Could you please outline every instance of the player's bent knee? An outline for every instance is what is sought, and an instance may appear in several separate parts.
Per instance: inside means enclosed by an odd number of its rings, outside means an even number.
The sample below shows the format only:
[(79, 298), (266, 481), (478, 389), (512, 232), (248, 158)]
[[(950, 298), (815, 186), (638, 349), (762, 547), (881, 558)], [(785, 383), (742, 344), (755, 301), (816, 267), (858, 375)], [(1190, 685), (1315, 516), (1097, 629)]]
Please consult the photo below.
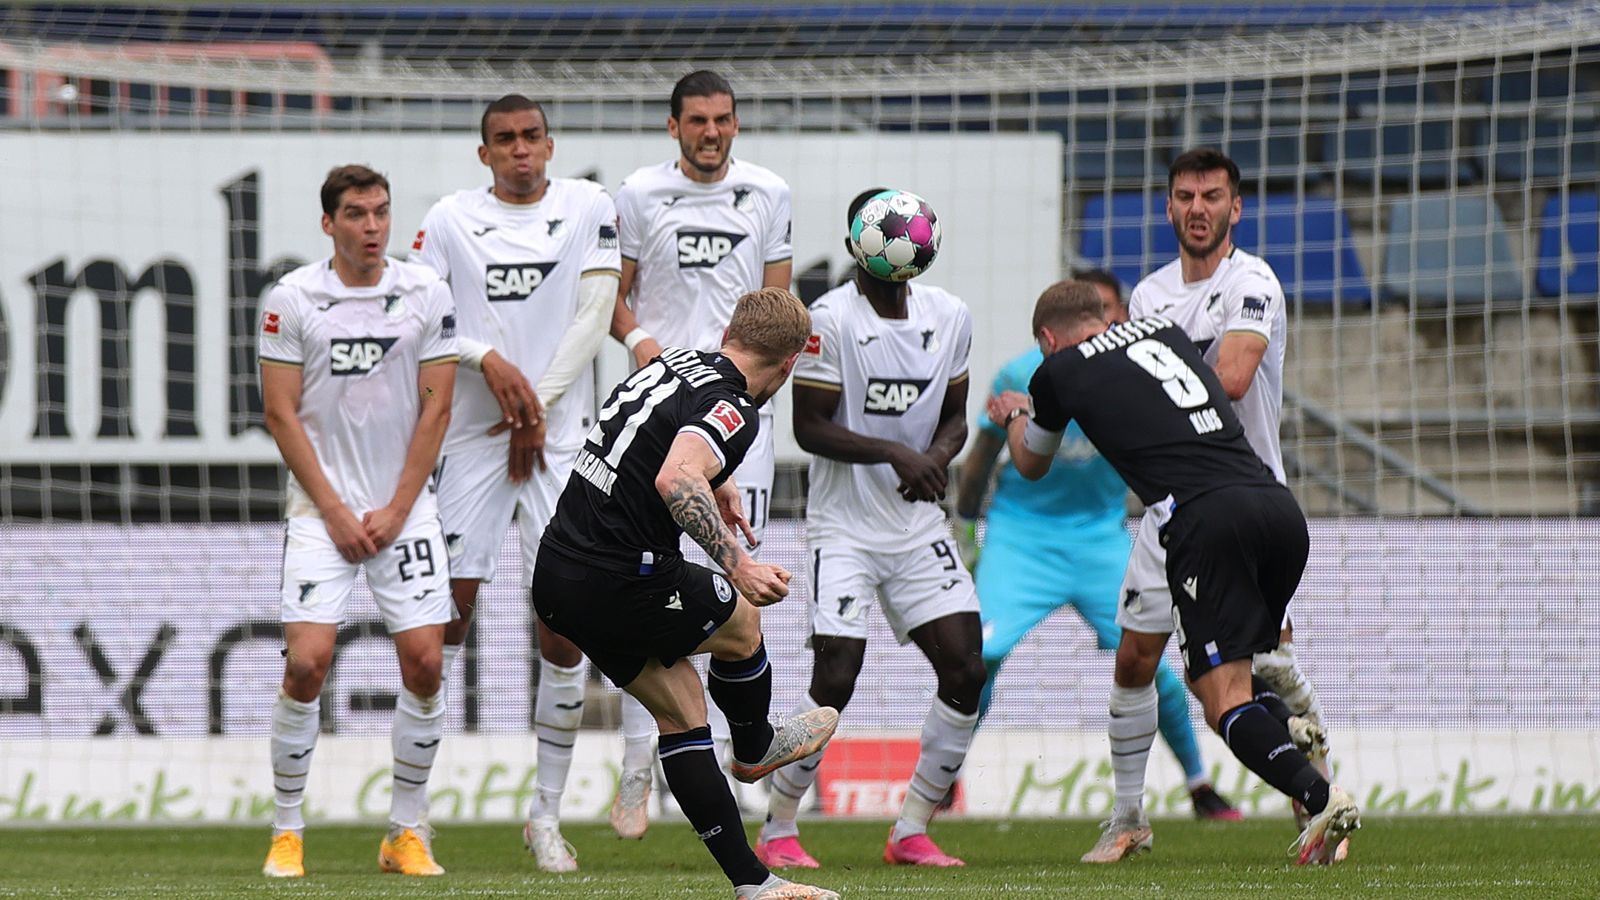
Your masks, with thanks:
[(972, 704), (976, 702), (988, 678), (988, 670), (981, 657), (971, 656), (945, 665), (936, 675), (940, 685), (940, 693), (963, 704)]

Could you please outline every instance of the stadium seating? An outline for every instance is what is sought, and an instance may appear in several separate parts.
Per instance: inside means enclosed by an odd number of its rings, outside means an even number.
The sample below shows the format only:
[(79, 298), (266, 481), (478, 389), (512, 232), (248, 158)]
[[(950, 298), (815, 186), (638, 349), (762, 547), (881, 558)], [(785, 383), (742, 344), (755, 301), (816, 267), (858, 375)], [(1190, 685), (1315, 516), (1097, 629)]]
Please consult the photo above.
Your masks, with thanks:
[(1442, 306), (1510, 301), (1519, 302), (1524, 298), (1523, 276), (1510, 250), (1507, 228), (1495, 204), (1487, 195), (1431, 194), (1397, 198), (1389, 203), (1389, 220), (1384, 239), (1384, 260), (1381, 284), (1384, 298), (1428, 306)]
[[(1600, 129), (1593, 118), (1574, 120), (1570, 129), (1564, 116), (1541, 116), (1533, 121), (1531, 137), (1529, 120), (1525, 117), (1500, 118), (1493, 122), (1493, 167), (1496, 178), (1502, 182), (1514, 182), (1525, 178), (1546, 179), (1592, 179), (1600, 175)], [(1477, 126), (1478, 140), (1487, 147), (1490, 124), (1484, 123)]]
[[(1234, 237), (1237, 246), (1264, 256), (1282, 281), (1286, 296), (1312, 303), (1366, 303), (1371, 301), (1372, 290), (1356, 255), (1349, 218), (1329, 199), (1270, 194), (1264, 203), (1248, 197)], [(1165, 195), (1159, 191), (1090, 196), (1080, 221), (1080, 258), (1085, 265), (1108, 269), (1129, 286), (1178, 255), (1178, 241), (1165, 217)]]
[(1350, 122), (1340, 132), (1324, 135), (1324, 159), (1336, 165), (1350, 182), (1369, 183), (1376, 179), (1387, 185), (1403, 187), (1412, 184), (1413, 178), (1420, 187), (1434, 187), (1475, 181), (1477, 173), (1469, 155), (1457, 155), (1452, 121), (1441, 119), (1407, 123)]
[(1241, 219), (1233, 234), (1237, 246), (1264, 257), (1279, 277), (1287, 298), (1315, 304), (1346, 303), (1369, 304), (1373, 292), (1358, 260), (1349, 217), (1330, 199), (1309, 197), (1303, 199), (1291, 194), (1268, 195), (1263, 204), (1246, 197)]
[(1537, 287), (1540, 294), (1547, 296), (1569, 295), (1600, 296), (1600, 196), (1592, 192), (1570, 193), (1564, 198), (1559, 194), (1551, 196), (1544, 205), (1541, 217), (1537, 277)]
[(1208, 116), (1199, 121), (1197, 143), (1219, 148), (1238, 164), (1246, 182), (1257, 183), (1261, 181), (1274, 186), (1289, 186), (1301, 180), (1314, 181), (1326, 174), (1326, 166), (1305, 159), (1304, 139), (1298, 128), (1288, 129), (1265, 127), (1258, 121), (1228, 120), (1220, 117)]
[(1177, 256), (1178, 240), (1166, 220), (1164, 191), (1153, 190), (1148, 192), (1125, 192), (1093, 195), (1086, 200), (1079, 226), (1081, 236), (1080, 257), (1084, 266), (1108, 269), (1129, 287), (1147, 274)]

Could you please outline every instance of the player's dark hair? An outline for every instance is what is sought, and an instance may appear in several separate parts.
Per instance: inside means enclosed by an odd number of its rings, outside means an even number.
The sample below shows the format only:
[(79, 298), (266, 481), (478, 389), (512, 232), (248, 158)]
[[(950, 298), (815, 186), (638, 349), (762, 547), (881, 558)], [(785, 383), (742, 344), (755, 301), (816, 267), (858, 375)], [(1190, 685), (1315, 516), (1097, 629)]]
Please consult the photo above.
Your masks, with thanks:
[(323, 212), (332, 217), (339, 208), (343, 193), (350, 189), (363, 189), (375, 186), (382, 186), (387, 196), (390, 192), (389, 182), (384, 175), (364, 165), (352, 164), (336, 167), (330, 170), (320, 190), (320, 201)]
[(490, 103), (486, 108), (480, 120), (480, 135), (482, 143), (486, 146), (489, 144), (488, 121), (492, 114), (509, 113), (532, 109), (538, 112), (541, 122), (548, 135), (550, 128), (548, 115), (541, 104), (520, 94), (508, 94)]
[(770, 364), (783, 362), (803, 350), (811, 334), (811, 319), (804, 303), (787, 289), (776, 287), (765, 287), (745, 294), (737, 302), (727, 329), (725, 341), (755, 353)]
[(718, 95), (727, 95), (733, 103), (733, 109), (736, 114), (737, 100), (730, 83), (722, 75), (710, 70), (697, 70), (681, 78), (675, 85), (670, 98), (670, 114), (673, 119), (678, 119), (681, 115), (684, 97), (708, 97)]
[(846, 223), (847, 231), (852, 227), (857, 214), (864, 205), (876, 195), (890, 189), (880, 186), (870, 188), (862, 192), (851, 200), (847, 208)]
[(1073, 279), (1107, 287), (1113, 292), (1119, 303), (1123, 303), (1123, 286), (1121, 281), (1111, 272), (1101, 269), (1090, 269), (1073, 272)]
[(1085, 322), (1103, 322), (1103, 303), (1099, 293), (1092, 283), (1079, 280), (1069, 280), (1055, 283), (1046, 288), (1036, 302), (1032, 322), (1033, 335), (1037, 336), (1043, 327), (1048, 326), (1063, 333)]
[(1240, 170), (1235, 162), (1219, 150), (1208, 147), (1200, 147), (1191, 149), (1178, 156), (1169, 166), (1168, 189), (1169, 194), (1178, 175), (1186, 173), (1201, 174), (1217, 170), (1226, 170), (1232, 194), (1238, 196), (1241, 177)]

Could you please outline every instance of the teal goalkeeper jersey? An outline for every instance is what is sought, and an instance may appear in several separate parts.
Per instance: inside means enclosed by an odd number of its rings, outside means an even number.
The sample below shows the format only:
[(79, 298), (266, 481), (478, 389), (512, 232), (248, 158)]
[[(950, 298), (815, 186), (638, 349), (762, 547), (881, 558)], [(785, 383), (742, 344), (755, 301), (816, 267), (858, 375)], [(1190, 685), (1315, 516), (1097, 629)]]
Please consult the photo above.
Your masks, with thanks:
[[(1100, 530), (1123, 527), (1126, 487), (1122, 479), (1085, 436), (1075, 421), (1068, 426), (1049, 472), (1040, 480), (1032, 483), (1021, 476), (1006, 456), (1002, 462), (989, 514), (1010, 519), (1023, 518), (1038, 521), (1042, 537), (1064, 528)], [(1010, 390), (1026, 393), (1032, 376), (1044, 360), (1042, 352), (1036, 347), (1009, 361), (994, 378), (992, 390), (995, 394)], [(980, 427), (1004, 441), (1004, 432), (984, 418)]]

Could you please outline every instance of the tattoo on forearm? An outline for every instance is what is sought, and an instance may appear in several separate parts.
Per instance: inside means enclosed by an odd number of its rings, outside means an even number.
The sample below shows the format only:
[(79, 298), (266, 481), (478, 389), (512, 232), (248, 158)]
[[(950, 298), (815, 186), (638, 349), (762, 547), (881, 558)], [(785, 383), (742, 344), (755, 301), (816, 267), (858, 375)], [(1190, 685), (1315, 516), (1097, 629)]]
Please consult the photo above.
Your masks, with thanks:
[(732, 572), (737, 561), (738, 552), (731, 531), (725, 527), (713, 496), (704, 486), (688, 478), (677, 478), (665, 499), (671, 516), (724, 572)]

